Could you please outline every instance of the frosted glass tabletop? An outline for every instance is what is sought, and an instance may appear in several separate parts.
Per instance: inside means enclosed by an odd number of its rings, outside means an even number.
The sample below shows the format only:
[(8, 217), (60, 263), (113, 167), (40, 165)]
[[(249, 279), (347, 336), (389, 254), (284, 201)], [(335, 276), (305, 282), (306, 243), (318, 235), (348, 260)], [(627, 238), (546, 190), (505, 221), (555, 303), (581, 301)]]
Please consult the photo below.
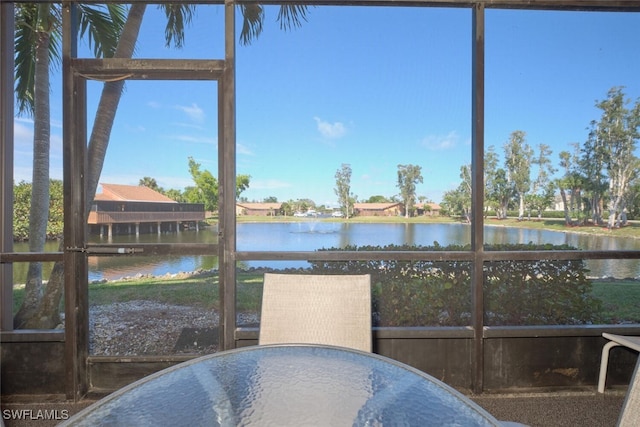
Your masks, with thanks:
[(449, 386), (409, 366), (379, 355), (336, 347), (300, 345), (272, 345), (247, 347), (205, 356), (182, 363), (144, 378), (108, 396), (83, 410), (62, 424), (72, 426), (369, 426), (494, 426), (500, 423), (479, 406)]

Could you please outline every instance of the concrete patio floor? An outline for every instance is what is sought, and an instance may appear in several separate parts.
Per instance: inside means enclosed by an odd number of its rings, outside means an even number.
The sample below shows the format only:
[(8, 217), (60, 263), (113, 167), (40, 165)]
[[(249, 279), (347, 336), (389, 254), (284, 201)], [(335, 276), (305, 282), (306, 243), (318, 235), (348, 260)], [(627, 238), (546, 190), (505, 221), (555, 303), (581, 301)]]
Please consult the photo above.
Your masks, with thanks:
[(553, 393), (546, 394), (542, 393), (500, 395), (492, 395), (470, 396), (473, 400), (501, 421), (508, 421), (517, 422), (534, 427), (581, 427), (585, 426), (596, 427), (615, 427), (617, 422), (625, 396), (625, 391), (609, 390), (604, 394), (598, 394), (595, 390), (591, 392)]

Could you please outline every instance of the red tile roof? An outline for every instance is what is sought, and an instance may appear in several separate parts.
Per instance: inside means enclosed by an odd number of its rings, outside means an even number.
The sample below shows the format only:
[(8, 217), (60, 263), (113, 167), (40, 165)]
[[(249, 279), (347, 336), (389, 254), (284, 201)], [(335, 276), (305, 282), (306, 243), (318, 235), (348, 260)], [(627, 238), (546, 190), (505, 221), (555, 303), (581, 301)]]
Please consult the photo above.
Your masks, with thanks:
[(146, 186), (137, 186), (114, 184), (107, 184), (101, 183), (102, 193), (96, 194), (95, 200), (128, 201), (163, 203), (177, 203), (177, 202), (162, 194)]
[(400, 205), (400, 203), (396, 202), (393, 202), (389, 203), (355, 203), (354, 206), (355, 209), (370, 210), (379, 210), (383, 211), (384, 210), (393, 208)]

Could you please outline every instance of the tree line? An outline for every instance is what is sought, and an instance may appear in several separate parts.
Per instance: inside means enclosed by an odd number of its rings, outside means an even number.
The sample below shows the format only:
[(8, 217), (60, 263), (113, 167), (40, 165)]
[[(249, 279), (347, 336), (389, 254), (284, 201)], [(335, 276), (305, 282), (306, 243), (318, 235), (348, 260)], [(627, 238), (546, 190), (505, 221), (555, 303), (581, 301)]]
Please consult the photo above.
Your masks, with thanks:
[[(584, 224), (588, 222), (613, 228), (624, 223), (628, 216), (637, 216), (640, 210), (640, 182), (638, 175), (639, 160), (636, 153), (640, 124), (640, 99), (633, 102), (626, 97), (622, 87), (614, 87), (608, 91), (606, 99), (596, 102), (596, 106), (601, 112), (601, 118), (589, 122), (587, 139), (581, 144), (571, 143), (572, 150), (559, 152), (559, 170), (554, 167), (551, 159), (552, 151), (548, 145), (540, 143), (534, 150), (528, 142), (525, 131), (515, 130), (503, 146), (504, 151), (503, 164), (501, 165), (494, 145), (487, 148), (484, 158), (484, 208), (486, 215), (493, 211), (498, 218), (505, 218), (509, 210), (517, 209), (519, 218), (530, 217), (533, 212), (540, 216), (543, 211), (554, 205), (556, 194), (560, 195), (566, 225)], [(467, 164), (460, 167), (461, 182), (457, 188), (444, 194), (442, 204), (444, 209), (450, 214), (471, 218), (471, 165)], [(559, 177), (551, 178), (559, 171)]]

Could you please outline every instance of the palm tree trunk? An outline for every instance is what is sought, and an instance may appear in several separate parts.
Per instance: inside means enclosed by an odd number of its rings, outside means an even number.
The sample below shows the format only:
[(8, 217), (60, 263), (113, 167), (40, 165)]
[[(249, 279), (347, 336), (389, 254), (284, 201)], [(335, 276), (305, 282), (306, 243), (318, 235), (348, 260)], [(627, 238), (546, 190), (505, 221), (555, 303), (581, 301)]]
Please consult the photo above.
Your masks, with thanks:
[[(34, 84), (35, 88), (34, 101), (34, 141), (31, 203), (29, 221), (29, 252), (42, 252), (46, 241), (49, 212), (50, 193), (49, 188), (50, 178), (50, 118), (49, 95), (49, 54), (50, 34), (41, 30), (37, 35), (37, 42), (35, 50), (35, 71)], [(14, 327), (23, 328), (26, 320), (33, 317), (44, 291), (42, 281), (42, 263), (32, 261), (29, 265), (25, 287), (25, 299), (20, 309), (14, 318)]]
[(560, 188), (560, 194), (562, 199), (564, 211), (565, 221), (565, 225), (570, 225), (571, 223), (571, 218), (569, 212), (569, 208), (565, 189), (561, 187)]
[[(88, 154), (88, 166), (87, 203), (85, 216), (88, 217), (90, 206), (95, 196), (109, 141), (111, 131), (122, 92), (124, 81), (106, 82), (102, 93), (89, 143)], [(14, 327), (19, 328), (48, 329), (54, 328), (60, 324), (59, 308), (64, 286), (63, 262), (56, 262), (49, 279), (44, 288), (40, 287), (36, 300), (29, 304), (22, 304), (25, 309), (20, 311), (14, 320)], [(131, 6), (116, 52), (114, 56), (120, 58), (128, 58), (132, 57), (146, 7), (146, 4), (136, 3)]]
[[(95, 119), (93, 128), (89, 142), (88, 153), (88, 167), (87, 200), (86, 214), (87, 216), (96, 193), (107, 150), (112, 129), (118, 105), (120, 101), (124, 84), (124, 80), (112, 82), (106, 82), (103, 88)], [(134, 3), (131, 7), (120, 39), (114, 57), (119, 58), (129, 58), (133, 56), (135, 46), (146, 8), (146, 4)]]

